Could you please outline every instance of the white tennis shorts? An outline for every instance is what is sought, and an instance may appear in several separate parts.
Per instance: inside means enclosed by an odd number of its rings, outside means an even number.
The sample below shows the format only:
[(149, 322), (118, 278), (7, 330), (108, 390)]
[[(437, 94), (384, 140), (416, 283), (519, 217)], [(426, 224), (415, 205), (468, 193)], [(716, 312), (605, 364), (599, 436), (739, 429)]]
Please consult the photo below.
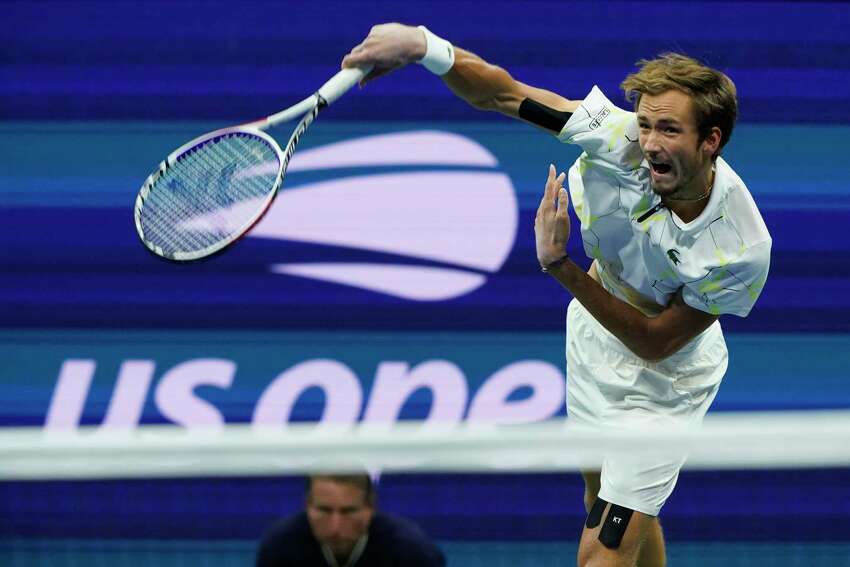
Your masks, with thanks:
[[(575, 298), (569, 305), (567, 315), (567, 412), (569, 422), (596, 428), (662, 427), (669, 425), (690, 427), (700, 423), (715, 397), (728, 365), (728, 353), (719, 322), (715, 323), (673, 355), (659, 362), (649, 362), (636, 356), (596, 320)], [(668, 453), (655, 454), (644, 456), (606, 455), (601, 464), (601, 485), (599, 496), (605, 500), (656, 517), (675, 486), (679, 471), (685, 460), (685, 455)]]

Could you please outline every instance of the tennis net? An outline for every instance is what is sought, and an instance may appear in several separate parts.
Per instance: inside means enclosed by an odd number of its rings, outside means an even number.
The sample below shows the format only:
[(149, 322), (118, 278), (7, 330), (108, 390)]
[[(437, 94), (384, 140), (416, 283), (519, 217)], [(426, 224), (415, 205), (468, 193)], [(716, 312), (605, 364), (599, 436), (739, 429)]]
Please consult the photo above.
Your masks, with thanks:
[(251, 565), (261, 533), (274, 520), (303, 507), (305, 472), (360, 470), (380, 471), (379, 508), (417, 521), (443, 548), (451, 566), (524, 566), (573, 565), (584, 516), (580, 469), (591, 467), (605, 451), (634, 452), (681, 450), (689, 453), (689, 460), (661, 517), (668, 543), (669, 566), (758, 566), (850, 565), (850, 411), (794, 412), (710, 414), (699, 431), (668, 430), (601, 432), (576, 429), (561, 421), (515, 426), (424, 426), (417, 423), (339, 428), (296, 425), (274, 430), (235, 425), (208, 431), (151, 425), (124, 432), (83, 428), (66, 433), (33, 428), (3, 428), (0, 437), (0, 565)]

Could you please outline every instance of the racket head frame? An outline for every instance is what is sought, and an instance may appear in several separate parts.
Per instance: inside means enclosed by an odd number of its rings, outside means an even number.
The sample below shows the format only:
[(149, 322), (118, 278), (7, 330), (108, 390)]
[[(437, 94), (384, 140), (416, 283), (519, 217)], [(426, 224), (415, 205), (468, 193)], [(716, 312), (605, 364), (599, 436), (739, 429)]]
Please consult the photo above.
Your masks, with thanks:
[[(138, 192), (134, 206), (134, 222), (138, 236), (147, 250), (162, 259), (180, 263), (192, 262), (208, 258), (222, 251), (243, 237), (261, 220), (270, 207), (282, 183), (287, 161), (279, 145), (270, 135), (251, 125), (243, 125), (215, 130), (200, 136), (184, 144), (169, 154), (147, 178)], [(146, 238), (141, 216), (142, 209), (151, 192), (156, 190), (155, 185), (165, 174), (185, 154), (215, 139), (234, 134), (252, 135), (262, 139), (276, 154), (278, 161), (278, 170), (271, 190), (267, 192), (256, 212), (236, 231), (227, 238), (223, 239), (197, 251), (169, 253)]]
[[(200, 136), (179, 147), (166, 157), (144, 182), (137, 196), (134, 207), (134, 220), (137, 233), (146, 249), (160, 258), (180, 263), (198, 261), (212, 256), (226, 249), (246, 235), (263, 217), (269, 209), (282, 185), (288, 163), (301, 137), (322, 109), (336, 100), (368, 74), (373, 67), (343, 68), (323, 85), (317, 92), (285, 110), (256, 121), (233, 127), (219, 129)], [(273, 188), (266, 195), (262, 205), (252, 217), (234, 234), (198, 251), (169, 253), (146, 238), (141, 216), (141, 211), (146, 200), (158, 181), (181, 156), (215, 138), (236, 133), (250, 134), (263, 139), (276, 153), (279, 165)], [(275, 140), (263, 131), (303, 115), (291, 136), (283, 152)]]

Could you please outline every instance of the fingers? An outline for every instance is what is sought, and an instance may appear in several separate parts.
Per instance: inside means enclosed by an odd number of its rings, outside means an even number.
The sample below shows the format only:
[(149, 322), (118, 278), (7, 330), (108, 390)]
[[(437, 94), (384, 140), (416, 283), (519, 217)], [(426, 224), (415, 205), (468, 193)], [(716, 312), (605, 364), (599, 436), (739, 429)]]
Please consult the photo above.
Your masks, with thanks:
[(345, 68), (371, 66), (373, 70), (360, 82), (360, 87), (379, 77), (402, 67), (414, 61), (414, 55), (418, 54), (425, 43), (424, 33), (417, 28), (396, 23), (374, 25), (364, 40), (345, 55), (341, 62), (341, 68)]
[(563, 186), (566, 176), (565, 171), (557, 175), (555, 166), (550, 164), (544, 193), (534, 221), (535, 243), (538, 261), (544, 265), (563, 256), (564, 250), (570, 234), (570, 220), (568, 214), (568, 192)]
[(341, 68), (346, 68), (357, 67), (364, 63), (366, 59), (362, 43), (356, 47), (344, 57), (341, 64)]
[[(361, 67), (367, 64), (373, 64), (372, 60), (369, 56), (362, 43), (361, 43), (342, 59), (341, 68)], [(375, 64), (372, 69), (358, 84), (362, 87), (371, 81), (387, 73), (392, 69), (381, 67)]]
[(556, 174), (556, 170), (553, 164), (550, 163), (544, 194), (544, 198), (550, 198), (552, 195), (552, 189)]
[(362, 67), (368, 65), (372, 65), (372, 70), (359, 82), (359, 86), (362, 87), (373, 80), (394, 70), (401, 65), (390, 62), (384, 61), (374, 53), (374, 49), (370, 49), (366, 44), (369, 38), (357, 46), (349, 53), (344, 57), (341, 63), (341, 68)]
[(556, 193), (562, 186), (565, 179), (565, 172), (560, 173), (556, 178), (555, 176), (556, 170), (554, 165), (550, 163), (546, 189), (550, 192), (552, 198), (554, 198)]
[(558, 198), (559, 200), (559, 191), (563, 190), (563, 183), (565, 179), (566, 173), (563, 172), (556, 176), (556, 170), (554, 165), (550, 163), (548, 175), (543, 197), (541, 201), (541, 209), (554, 207)]
[(560, 187), (557, 198), (558, 206), (556, 216), (563, 217), (568, 216), (568, 202), (569, 204), (568, 194), (566, 188)]
[(363, 41), (351, 49), (349, 53), (345, 55), (341, 63), (341, 68), (346, 68), (363, 66), (367, 64), (375, 64), (374, 58), (371, 54), (367, 44), (371, 45), (373, 43), (372, 38), (372, 33), (363, 40)]
[(541, 206), (545, 203), (551, 200), (552, 194), (552, 189), (555, 178), (555, 174), (556, 170), (553, 164), (550, 164), (548, 171), (548, 174), (546, 184), (544, 188), (544, 194), (541, 201)]
[(380, 55), (382, 45), (385, 49), (388, 44), (392, 47), (392, 42), (385, 38), (384, 28), (388, 25), (378, 25), (372, 27), (369, 33), (364, 40), (353, 48), (343, 59), (341, 63), (342, 68), (356, 67), (360, 66), (371, 65), (375, 67), (386, 67), (387, 61), (383, 61), (384, 57)]

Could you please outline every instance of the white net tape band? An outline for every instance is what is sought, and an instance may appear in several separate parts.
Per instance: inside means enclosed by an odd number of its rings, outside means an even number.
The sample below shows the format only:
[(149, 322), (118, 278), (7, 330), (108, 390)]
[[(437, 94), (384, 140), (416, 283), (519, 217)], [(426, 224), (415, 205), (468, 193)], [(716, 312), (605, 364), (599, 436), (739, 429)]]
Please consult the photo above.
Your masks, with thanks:
[(559, 421), (507, 426), (468, 424), (449, 426), (408, 422), (382, 426), (368, 424), (343, 427), (303, 424), (265, 430), (243, 424), (205, 430), (156, 425), (121, 431), (82, 427), (72, 432), (47, 431), (42, 428), (0, 428), (0, 479), (79, 478), (191, 477), (227, 475), (273, 475), (325, 471), (362, 470), (442, 472), (483, 471), (563, 471), (597, 467), (606, 452), (644, 456), (655, 452), (662, 456), (688, 452), (687, 469), (797, 468), (850, 466), (850, 411), (797, 411), (719, 414), (710, 414), (698, 430), (646, 429), (623, 431), (590, 431)]

